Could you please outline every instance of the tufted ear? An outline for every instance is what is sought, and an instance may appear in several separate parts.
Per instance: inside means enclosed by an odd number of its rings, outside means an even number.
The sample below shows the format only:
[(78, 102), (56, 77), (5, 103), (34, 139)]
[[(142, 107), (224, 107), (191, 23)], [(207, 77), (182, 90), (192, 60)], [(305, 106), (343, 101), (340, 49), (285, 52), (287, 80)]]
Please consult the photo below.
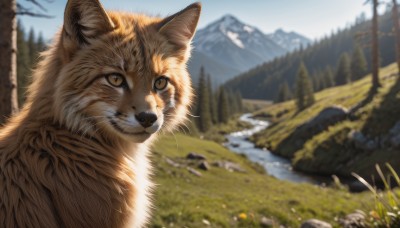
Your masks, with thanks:
[(159, 27), (159, 32), (167, 37), (169, 42), (175, 45), (179, 49), (186, 49), (190, 43), (195, 33), (201, 10), (201, 3), (193, 3), (181, 11), (173, 15), (166, 18), (160, 23)]
[(66, 7), (64, 14), (63, 36), (62, 34), (63, 42), (63, 46), (66, 52), (71, 56), (78, 50), (85, 46), (90, 44), (95, 38), (114, 29), (114, 25), (102, 6), (98, 0), (69, 0)]

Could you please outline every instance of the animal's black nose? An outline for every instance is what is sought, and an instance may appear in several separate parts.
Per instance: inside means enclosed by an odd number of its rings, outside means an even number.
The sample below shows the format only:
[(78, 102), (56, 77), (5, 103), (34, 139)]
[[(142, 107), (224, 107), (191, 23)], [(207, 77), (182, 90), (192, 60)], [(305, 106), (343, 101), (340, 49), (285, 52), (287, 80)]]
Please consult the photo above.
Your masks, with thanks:
[(136, 115), (135, 116), (135, 117), (140, 124), (145, 128), (152, 126), (157, 119), (157, 115), (155, 113), (149, 112), (142, 112)]

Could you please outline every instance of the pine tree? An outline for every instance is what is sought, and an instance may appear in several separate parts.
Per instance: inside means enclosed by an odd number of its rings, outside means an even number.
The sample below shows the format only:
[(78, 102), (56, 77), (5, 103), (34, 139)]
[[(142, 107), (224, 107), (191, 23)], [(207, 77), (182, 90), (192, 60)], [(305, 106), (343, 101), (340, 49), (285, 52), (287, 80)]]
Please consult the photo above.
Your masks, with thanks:
[(392, 11), (393, 25), (395, 33), (395, 38), (396, 56), (396, 60), (398, 68), (398, 74), (400, 74), (400, 25), (398, 12), (399, 8), (396, 0), (392, 0)]
[(329, 88), (335, 86), (335, 84), (333, 72), (332, 68), (329, 66), (327, 66), (324, 71), (324, 80), (325, 88)]
[(316, 91), (320, 91), (321, 89), (321, 84), (319, 76), (316, 70), (312, 76), (311, 75), (311, 79), (313, 86), (313, 90)]
[(210, 108), (211, 118), (213, 123), (217, 123), (218, 121), (217, 105), (216, 99), (214, 95), (212, 86), (211, 77), (209, 73), (207, 76), (207, 81), (209, 96), (209, 100)]
[(30, 76), (30, 63), (28, 47), (25, 38), (25, 33), (24, 29), (21, 24), (19, 20), (18, 22), (17, 27), (17, 80), (18, 90), (17, 88), (18, 94), (18, 103), (19, 103), (21, 107), (25, 99), (25, 95), (29, 74)]
[(204, 67), (201, 67), (199, 81), (197, 99), (197, 111), (196, 115), (199, 116), (198, 121), (198, 127), (200, 131), (204, 132), (208, 131), (211, 127), (212, 123), (211, 115), (210, 111), (209, 94), (206, 82), (205, 72)]
[(343, 53), (340, 58), (337, 68), (335, 79), (335, 84), (338, 85), (343, 85), (349, 83), (351, 79), (350, 62), (350, 61), (349, 57), (347, 53)]
[(46, 46), (44, 41), (42, 33), (40, 31), (37, 41), (36, 45), (36, 49), (39, 53), (40, 52), (44, 51)]
[(319, 86), (318, 91), (320, 91), (326, 88), (327, 88), (324, 78), (324, 71), (319, 69), (318, 68), (316, 75), (316, 76), (318, 79)]
[(220, 87), (219, 91), (218, 108), (218, 117), (219, 123), (227, 123), (229, 118), (229, 107), (228, 102), (227, 95), (223, 87)]
[(240, 91), (236, 91), (235, 95), (238, 109), (239, 112), (243, 112), (243, 105), (242, 101), (243, 99), (241, 95)]
[(238, 108), (235, 95), (234, 94), (232, 91), (232, 90), (229, 89), (227, 90), (226, 91), (228, 102), (228, 118), (229, 118), (234, 114), (238, 112)]
[(281, 102), (283, 102), (291, 99), (292, 98), (292, 94), (291, 93), (288, 85), (286, 81), (284, 83), (280, 85), (278, 96), (278, 100), (276, 101)]
[(33, 65), (36, 64), (37, 58), (37, 52), (38, 54), (37, 46), (36, 42), (35, 33), (32, 27), (29, 32), (27, 44), (28, 46), (29, 55), (30, 63), (31, 66), (35, 66)]
[(367, 62), (364, 55), (363, 51), (360, 46), (356, 46), (354, 50), (353, 51), (351, 62), (351, 71), (352, 81), (354, 81), (362, 78), (367, 72)]
[(307, 68), (306, 67), (302, 62), (299, 67), (296, 79), (296, 102), (298, 110), (302, 110), (312, 105), (315, 101), (312, 83), (309, 77)]
[(378, 16), (378, 12), (377, 8), (379, 3), (378, 0), (372, 0), (373, 15), (372, 20), (371, 34), (372, 36), (371, 43), (372, 49), (371, 47), (372, 63), (372, 84), (371, 91), (376, 91), (381, 85), (379, 79), (379, 65), (380, 67), (379, 60), (379, 41)]
[(317, 70), (316, 72), (316, 76), (318, 80), (319, 85), (318, 90), (319, 91), (323, 90), (327, 88), (327, 84), (325, 78), (325, 74), (323, 70)]

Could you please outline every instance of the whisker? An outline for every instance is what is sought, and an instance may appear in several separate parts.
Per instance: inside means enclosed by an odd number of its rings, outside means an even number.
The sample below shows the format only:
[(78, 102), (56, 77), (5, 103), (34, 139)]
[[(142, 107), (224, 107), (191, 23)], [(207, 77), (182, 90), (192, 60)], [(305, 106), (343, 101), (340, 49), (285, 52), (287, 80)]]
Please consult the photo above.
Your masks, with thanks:
[(193, 115), (190, 113), (186, 114), (188, 115), (195, 118), (199, 118), (200, 116)]

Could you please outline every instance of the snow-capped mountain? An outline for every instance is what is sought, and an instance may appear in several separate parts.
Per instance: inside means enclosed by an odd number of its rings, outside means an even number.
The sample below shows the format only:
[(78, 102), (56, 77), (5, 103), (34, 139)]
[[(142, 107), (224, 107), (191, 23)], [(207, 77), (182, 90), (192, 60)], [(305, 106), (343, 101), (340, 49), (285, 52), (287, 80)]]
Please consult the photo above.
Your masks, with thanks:
[[(236, 75), (252, 68), (262, 63), (266, 62), (284, 54), (292, 50), (297, 40), (304, 41), (297, 36), (294, 36), (290, 33), (282, 33), (270, 35), (265, 34), (255, 27), (244, 23), (240, 21), (232, 15), (226, 15), (202, 29), (198, 30), (193, 41), (194, 48), (192, 58), (189, 63), (189, 70), (196, 83), (200, 66), (204, 66), (206, 71), (212, 76), (214, 84), (220, 84), (230, 79)], [(285, 46), (287, 43), (291, 44), (290, 49)]]
[(268, 35), (269, 38), (282, 47), (283, 47), (289, 51), (293, 51), (300, 48), (301, 46), (305, 47), (312, 42), (311, 40), (295, 32), (286, 32), (282, 29), (278, 29), (273, 33)]
[(255, 27), (243, 23), (231, 15), (227, 15), (197, 32), (194, 41), (195, 50), (203, 53), (222, 63), (232, 67), (240, 71), (244, 71), (261, 63), (272, 59), (277, 56), (284, 54), (286, 50), (278, 45)]

